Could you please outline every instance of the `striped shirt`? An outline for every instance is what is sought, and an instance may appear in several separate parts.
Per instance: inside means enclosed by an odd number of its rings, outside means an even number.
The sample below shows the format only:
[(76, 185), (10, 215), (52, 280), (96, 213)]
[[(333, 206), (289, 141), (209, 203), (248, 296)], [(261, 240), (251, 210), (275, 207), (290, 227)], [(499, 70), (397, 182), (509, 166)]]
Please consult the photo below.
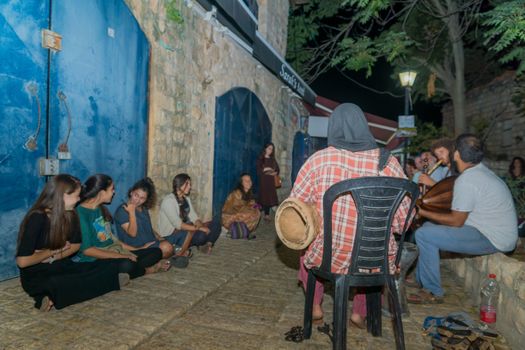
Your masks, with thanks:
[[(388, 176), (402, 178), (406, 178), (400, 165), (394, 157), (390, 157), (384, 169), (380, 173), (378, 169), (379, 153), (378, 149), (357, 152), (329, 147), (317, 152), (308, 159), (302, 167), (294, 184), (290, 197), (299, 199), (303, 202), (315, 205), (322, 219), (323, 214), (322, 201), (324, 193), (334, 184), (347, 179), (371, 176)], [(341, 197), (335, 201), (332, 211), (332, 273), (346, 274), (350, 263), (356, 228), (357, 212), (352, 197), (348, 195)], [(324, 234), (321, 220), (321, 231), (310, 245), (305, 254), (305, 266), (309, 268), (321, 266)], [(392, 224), (392, 232), (401, 233), (406, 216), (409, 208), (410, 200), (406, 197), (398, 209)], [(395, 270), (394, 264), (397, 245), (392, 234), (389, 244), (389, 263), (391, 273)]]

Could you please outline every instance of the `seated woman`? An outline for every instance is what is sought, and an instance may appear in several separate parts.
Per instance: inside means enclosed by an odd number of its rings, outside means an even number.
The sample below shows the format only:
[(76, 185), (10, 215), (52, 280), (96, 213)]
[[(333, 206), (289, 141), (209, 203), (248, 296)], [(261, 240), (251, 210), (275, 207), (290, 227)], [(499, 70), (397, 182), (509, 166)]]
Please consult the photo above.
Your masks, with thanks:
[(189, 247), (194, 246), (200, 247), (201, 251), (209, 254), (221, 231), (220, 222), (217, 220), (207, 223), (201, 221), (193, 208), (190, 198), (188, 196), (191, 190), (191, 178), (186, 174), (182, 173), (175, 176), (173, 180), (173, 192), (165, 196), (161, 202), (159, 214), (159, 234), (181, 248), (176, 251), (176, 256), (190, 256)]
[(252, 181), (250, 175), (244, 172), (240, 177), (239, 182), (235, 190), (230, 193), (222, 209), (222, 225), (229, 230), (232, 235), (232, 238), (255, 238), (255, 236), (250, 237), (250, 233), (254, 231), (258, 224), (261, 216), (259, 209), (259, 205), (255, 202), (252, 189)]
[[(79, 180), (71, 175), (61, 174), (51, 178), (46, 184), (42, 192), (21, 223), (18, 238), (18, 244), (16, 256), (16, 262), (20, 270), (21, 283), (24, 291), (35, 300), (35, 307), (43, 311), (49, 311), (53, 306), (58, 309), (96, 297), (111, 291), (120, 289), (117, 265), (103, 261), (78, 264), (71, 261), (70, 257), (77, 253), (80, 247), (81, 237), (78, 219), (74, 208), (79, 199), (81, 187)], [(122, 275), (120, 280), (123, 285), (130, 279), (127, 275)]]
[(139, 248), (150, 242), (154, 242), (150, 247), (156, 247), (161, 249), (163, 258), (168, 258), (172, 256), (174, 251), (171, 243), (167, 240), (157, 234), (152, 227), (149, 211), (154, 205), (156, 200), (156, 193), (153, 181), (148, 177), (135, 183), (128, 191), (128, 201), (117, 208), (114, 215), (115, 224), (118, 238), (123, 242), (135, 248)]
[(80, 247), (80, 253), (75, 257), (75, 261), (82, 262), (91, 262), (100, 259), (113, 259), (117, 264), (119, 272), (128, 274), (133, 279), (148, 273), (156, 272), (160, 269), (167, 270), (170, 262), (166, 260), (161, 261), (162, 253), (159, 248), (149, 248), (155, 241), (149, 242), (138, 248), (133, 247), (116, 239), (111, 232), (112, 217), (103, 204), (111, 202), (114, 194), (114, 185), (111, 177), (103, 174), (98, 174), (88, 178), (82, 188), (80, 205), (76, 209), (79, 218), (82, 235), (82, 243)]

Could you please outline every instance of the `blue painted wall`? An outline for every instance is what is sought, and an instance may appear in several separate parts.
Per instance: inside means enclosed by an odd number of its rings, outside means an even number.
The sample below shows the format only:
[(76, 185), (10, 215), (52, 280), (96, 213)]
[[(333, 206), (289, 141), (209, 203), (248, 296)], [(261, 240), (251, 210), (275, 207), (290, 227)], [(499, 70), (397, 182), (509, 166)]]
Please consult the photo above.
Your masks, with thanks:
[(262, 103), (254, 93), (245, 88), (235, 88), (217, 98), (216, 103), (215, 137), (214, 156), (213, 199), (213, 217), (220, 217), (221, 210), (227, 196), (237, 184), (239, 175), (244, 172), (250, 173), (254, 182), (254, 189), (257, 190), (256, 160), (263, 148), (265, 143), (271, 141), (272, 126)]
[[(48, 27), (49, 1), (3, 1), (0, 5), (0, 97), (0, 210), (0, 279), (17, 275), (18, 271), (14, 263), (14, 255), (19, 224), (26, 211), (34, 201), (45, 182), (44, 177), (39, 177), (36, 166), (38, 158), (46, 155), (46, 105), (47, 51), (41, 48), (40, 29)], [(35, 97), (30, 91), (35, 88), (41, 107), (41, 121), (38, 136), (36, 132), (38, 127), (38, 110)], [(35, 139), (36, 149), (32, 151), (23, 147), (31, 136)]]
[(50, 114), (53, 121), (50, 126), (50, 156), (58, 156), (58, 145), (64, 142), (68, 129), (68, 116), (64, 105), (57, 96), (60, 91), (66, 95), (72, 118), (72, 129), (68, 144), (73, 159), (61, 161), (61, 171), (74, 174), (83, 181), (90, 175), (96, 173), (105, 173), (113, 177), (116, 187), (116, 194), (111, 209), (115, 208), (126, 196), (128, 188), (145, 174), (146, 167), (147, 103), (147, 92), (149, 45), (143, 32), (123, 1), (90, 0), (86, 1), (52, 0), (52, 30), (63, 34), (62, 51), (52, 56), (50, 74)]
[[(124, 198), (128, 188), (138, 179), (144, 176), (146, 171), (147, 93), (149, 46), (145, 36), (123, 0), (106, 1), (102, 0), (75, 1), (65, 0), (37, 1), (17, 1), (13, 0), (0, 3), (0, 116), (2, 121), (0, 149), (0, 199), (0, 280), (16, 276), (18, 272), (14, 263), (18, 226), (24, 214), (34, 201), (45, 182), (45, 178), (38, 175), (37, 160), (47, 154), (55, 159), (58, 155), (58, 145), (64, 142), (68, 131), (68, 116), (64, 103), (59, 100), (58, 92), (64, 93), (71, 115), (71, 132), (67, 143), (73, 159), (60, 161), (61, 172), (70, 173), (84, 180), (92, 173), (107, 173), (115, 179), (117, 191), (111, 210)], [(62, 35), (62, 51), (48, 55), (48, 51), (41, 47), (40, 30), (50, 26), (52, 30)], [(35, 100), (27, 87), (38, 86), (42, 115), (41, 127), (37, 140), (37, 150), (29, 151), (22, 146), (35, 131), (37, 126), (37, 110)]]

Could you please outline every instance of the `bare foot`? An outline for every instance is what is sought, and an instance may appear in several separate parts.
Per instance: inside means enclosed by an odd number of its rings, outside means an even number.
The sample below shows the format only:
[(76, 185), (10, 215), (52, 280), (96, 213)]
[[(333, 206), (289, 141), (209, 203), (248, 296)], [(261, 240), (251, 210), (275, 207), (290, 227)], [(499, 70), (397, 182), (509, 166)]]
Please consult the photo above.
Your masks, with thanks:
[(44, 296), (39, 310), (43, 312), (48, 312), (52, 309), (54, 304), (51, 299), (47, 296)]
[(362, 316), (356, 313), (352, 313), (352, 314), (349, 320), (351, 326), (354, 326), (360, 329), (365, 329), (366, 327), (366, 322), (365, 317)]
[(312, 316), (312, 320), (315, 324), (316, 320), (318, 322), (322, 322), (323, 318), (323, 311), (321, 305), (317, 304), (315, 304), (313, 305)]

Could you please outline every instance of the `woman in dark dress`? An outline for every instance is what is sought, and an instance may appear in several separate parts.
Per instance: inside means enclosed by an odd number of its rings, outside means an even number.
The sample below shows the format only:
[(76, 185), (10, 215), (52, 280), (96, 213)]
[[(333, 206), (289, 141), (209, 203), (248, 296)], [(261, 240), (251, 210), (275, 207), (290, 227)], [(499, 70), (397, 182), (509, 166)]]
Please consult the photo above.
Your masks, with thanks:
[(279, 204), (275, 184), (275, 176), (280, 173), (279, 167), (275, 158), (275, 148), (273, 143), (267, 143), (265, 146), (261, 154), (257, 160), (257, 173), (259, 180), (259, 204), (263, 205), (264, 217), (265, 221), (270, 221), (270, 208)]
[[(73, 263), (69, 258), (79, 251), (81, 237), (78, 218), (74, 208), (79, 199), (81, 187), (79, 180), (71, 175), (61, 174), (50, 179), (35, 203), (26, 215), (21, 224), (18, 239), (16, 262), (19, 268), (22, 287), (35, 301), (35, 307), (43, 311), (49, 311), (53, 306), (58, 309), (96, 297), (111, 291), (120, 289), (117, 265), (105, 262), (87, 263)], [(120, 282), (125, 283), (123, 277)]]

